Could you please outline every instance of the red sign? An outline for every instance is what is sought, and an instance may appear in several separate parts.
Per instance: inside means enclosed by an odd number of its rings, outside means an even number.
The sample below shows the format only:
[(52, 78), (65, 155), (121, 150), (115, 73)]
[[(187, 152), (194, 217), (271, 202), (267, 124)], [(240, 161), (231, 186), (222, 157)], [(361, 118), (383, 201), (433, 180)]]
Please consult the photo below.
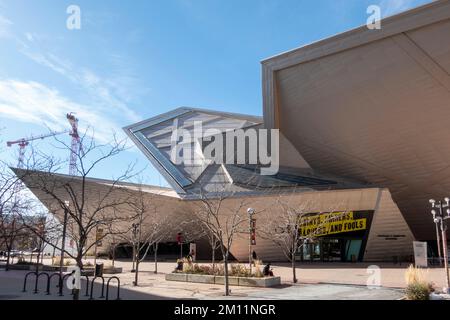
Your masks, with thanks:
[(178, 244), (181, 244), (183, 239), (182, 238), (182, 233), (178, 233), (176, 237), (176, 242), (177, 240)]

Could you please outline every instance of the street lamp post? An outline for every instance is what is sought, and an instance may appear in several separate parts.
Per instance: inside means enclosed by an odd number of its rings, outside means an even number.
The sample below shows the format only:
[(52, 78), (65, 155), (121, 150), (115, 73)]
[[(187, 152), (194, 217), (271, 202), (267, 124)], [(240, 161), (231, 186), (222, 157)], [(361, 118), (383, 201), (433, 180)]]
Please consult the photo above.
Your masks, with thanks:
[(253, 215), (255, 211), (253, 208), (249, 208), (248, 207), (247, 212), (249, 216), (249, 264), (250, 274), (252, 271), (252, 221)]
[(134, 223), (132, 224), (133, 242), (133, 253), (132, 268), (131, 272), (135, 272), (136, 271), (135, 267), (136, 253), (136, 244), (138, 231), (139, 223)]
[(62, 241), (60, 257), (59, 276), (60, 281), (59, 284), (59, 294), (62, 295), (62, 290), (63, 286), (62, 279), (62, 271), (64, 263), (64, 257), (65, 247), (66, 235), (67, 223), (69, 207), (70, 204), (69, 201), (64, 201), (64, 217), (63, 222)]
[(442, 262), (441, 247), (440, 241), (439, 228), (438, 222), (436, 222), (435, 225), (436, 235), (437, 243), (438, 255), (439, 261), (439, 265), (442, 266)]
[[(442, 235), (442, 242), (443, 252), (444, 264), (446, 279), (446, 287), (444, 288), (444, 292), (449, 293), (450, 283), (448, 265), (448, 256), (447, 235), (446, 237), (447, 227), (446, 220), (450, 218), (450, 198), (447, 197), (444, 199), (445, 203), (441, 201), (436, 201), (431, 198), (429, 202), (431, 203), (433, 209), (431, 211), (433, 216), (433, 220), (437, 225), (439, 222)], [(443, 209), (446, 208), (446, 215), (444, 215)], [(439, 211), (434, 210), (434, 208), (438, 208)]]

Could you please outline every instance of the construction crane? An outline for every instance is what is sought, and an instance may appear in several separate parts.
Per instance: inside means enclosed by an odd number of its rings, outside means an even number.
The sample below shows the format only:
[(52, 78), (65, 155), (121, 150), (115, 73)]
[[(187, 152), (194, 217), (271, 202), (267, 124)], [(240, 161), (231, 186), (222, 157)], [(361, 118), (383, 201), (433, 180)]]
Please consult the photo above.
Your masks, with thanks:
[(72, 111), (66, 115), (69, 122), (72, 128), (69, 134), (72, 138), (71, 145), (70, 159), (69, 166), (69, 174), (73, 176), (77, 174), (77, 157), (83, 153), (82, 143), (78, 131), (78, 117), (77, 119)]
[(8, 141), (6, 146), (10, 147), (16, 144), (19, 146), (19, 155), (17, 168), (23, 168), (24, 166), (25, 147), (32, 141), (46, 138), (69, 132), (69, 130), (63, 130), (65, 131), (53, 132), (37, 136), (33, 136), (28, 138), (23, 138), (13, 141)]
[(33, 136), (28, 138), (23, 138), (13, 141), (8, 141), (6, 146), (10, 147), (16, 144), (19, 146), (19, 156), (17, 168), (24, 168), (24, 163), (25, 149), (29, 142), (36, 140), (43, 139), (65, 133), (68, 133), (72, 137), (70, 153), (69, 172), (70, 175), (77, 175), (77, 159), (79, 154), (83, 154), (83, 150), (81, 140), (78, 131), (78, 118), (76, 118), (73, 112), (66, 114), (66, 117), (69, 122), (71, 129), (62, 131), (54, 132), (37, 136)]

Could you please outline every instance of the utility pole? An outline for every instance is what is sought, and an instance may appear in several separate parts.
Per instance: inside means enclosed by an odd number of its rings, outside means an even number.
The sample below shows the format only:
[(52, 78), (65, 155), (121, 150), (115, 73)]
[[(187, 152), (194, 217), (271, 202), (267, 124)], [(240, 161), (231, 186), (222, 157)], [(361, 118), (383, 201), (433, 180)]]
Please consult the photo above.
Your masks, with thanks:
[[(433, 219), (435, 223), (440, 223), (440, 227), (442, 235), (442, 241), (444, 264), (446, 280), (446, 286), (443, 291), (446, 293), (450, 293), (450, 279), (448, 267), (448, 253), (447, 238), (446, 234), (447, 230), (446, 220), (450, 218), (450, 197), (444, 198), (445, 204), (441, 201), (436, 201), (433, 199), (428, 200), (431, 203), (433, 210), (431, 210), (432, 216), (433, 214)], [(446, 215), (444, 215), (443, 208), (447, 208), (446, 211)], [(439, 212), (433, 209), (438, 207)]]
[(439, 265), (442, 266), (442, 262), (441, 247), (440, 241), (439, 228), (438, 223), (435, 224), (436, 231), (437, 245), (438, 251)]

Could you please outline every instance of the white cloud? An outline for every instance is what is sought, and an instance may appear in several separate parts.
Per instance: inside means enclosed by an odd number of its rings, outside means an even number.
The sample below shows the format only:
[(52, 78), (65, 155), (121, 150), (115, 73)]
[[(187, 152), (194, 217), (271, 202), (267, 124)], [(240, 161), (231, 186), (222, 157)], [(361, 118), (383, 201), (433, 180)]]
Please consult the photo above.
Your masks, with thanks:
[(128, 107), (128, 104), (132, 99), (127, 91), (135, 92), (135, 87), (138, 87), (137, 82), (133, 77), (123, 75), (107, 77), (101, 77), (93, 71), (87, 68), (82, 68), (74, 66), (71, 62), (61, 58), (51, 53), (43, 53), (33, 49), (28, 46), (22, 46), (20, 50), (23, 54), (35, 62), (56, 72), (63, 76), (81, 89), (88, 95), (90, 100), (95, 108), (113, 113), (120, 112), (121, 118), (124, 118), (131, 122), (136, 122), (142, 119), (135, 111)]
[(414, 7), (417, 0), (382, 0), (379, 5), (381, 9), (382, 16), (384, 17), (396, 14)]
[(27, 82), (15, 80), (0, 80), (0, 116), (26, 123), (31, 123), (39, 125), (45, 125), (50, 129), (55, 131), (67, 129), (68, 125), (65, 115), (70, 112), (76, 112), (76, 116), (80, 119), (80, 131), (83, 132), (89, 126), (94, 130), (95, 138), (103, 142), (110, 141), (112, 132), (121, 133), (119, 124), (110, 118), (105, 114), (94, 109), (89, 106), (74, 102), (60, 94), (58, 90), (46, 86), (40, 83), (32, 81)]
[(11, 36), (11, 29), (10, 29), (13, 24), (12, 21), (1, 15), (0, 16), (0, 38), (7, 38)]
[(34, 40), (33, 34), (28, 32), (26, 33), (25, 34), (25, 35), (28, 41), (33, 42)]

